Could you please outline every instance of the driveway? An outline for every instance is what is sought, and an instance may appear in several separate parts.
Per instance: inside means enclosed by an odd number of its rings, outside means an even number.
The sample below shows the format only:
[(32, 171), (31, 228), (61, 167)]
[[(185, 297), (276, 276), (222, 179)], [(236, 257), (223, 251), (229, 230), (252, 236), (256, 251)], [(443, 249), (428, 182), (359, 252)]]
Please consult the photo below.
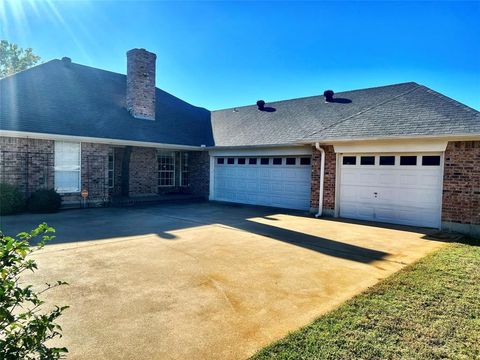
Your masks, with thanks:
[(68, 347), (72, 359), (244, 359), (263, 346), (302, 326), (443, 244), (424, 229), (402, 227), (390, 228), (367, 224), (315, 219), (304, 214), (264, 208), (206, 203), (166, 205), (139, 208), (118, 208), (74, 210), (45, 215), (24, 215), (2, 218), (2, 230), (9, 235), (27, 229), (44, 220), (57, 229), (57, 239), (36, 256), (40, 271), (27, 279), (37, 284), (58, 280), (68, 281), (70, 286), (56, 289), (48, 294), (48, 302), (71, 306), (60, 319), (65, 335), (60, 343)]

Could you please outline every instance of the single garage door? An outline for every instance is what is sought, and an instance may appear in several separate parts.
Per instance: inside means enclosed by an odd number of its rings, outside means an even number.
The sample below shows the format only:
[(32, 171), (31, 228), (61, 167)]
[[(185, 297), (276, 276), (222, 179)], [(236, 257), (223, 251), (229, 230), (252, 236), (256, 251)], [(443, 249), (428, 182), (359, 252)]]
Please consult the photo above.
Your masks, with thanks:
[(413, 154), (342, 154), (340, 165), (341, 170), (340, 181), (340, 216), (348, 218), (436, 228), (440, 227), (442, 182), (442, 154)]
[(310, 194), (311, 161), (310, 157), (294, 156), (286, 156), (282, 157), (215, 157), (213, 200), (275, 207), (304, 210), (309, 210)]

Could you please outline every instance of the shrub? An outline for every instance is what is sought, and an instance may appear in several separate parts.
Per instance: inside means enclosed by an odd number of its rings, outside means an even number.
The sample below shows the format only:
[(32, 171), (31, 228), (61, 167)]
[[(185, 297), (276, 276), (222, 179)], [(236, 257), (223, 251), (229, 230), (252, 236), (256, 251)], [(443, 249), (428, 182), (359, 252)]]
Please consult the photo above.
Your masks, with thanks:
[[(35, 259), (28, 258), (30, 254), (43, 248), (46, 242), (54, 237), (47, 235), (55, 230), (44, 223), (29, 233), (23, 232), (14, 237), (4, 236), (0, 231), (0, 359), (37, 359), (54, 360), (59, 359), (67, 352), (67, 348), (51, 347), (46, 346), (47, 341), (62, 336), (60, 327), (55, 321), (68, 306), (60, 307), (56, 306), (50, 310), (45, 310), (42, 306), (44, 302), (39, 296), (45, 292), (55, 287), (65, 285), (65, 282), (59, 281), (52, 284), (46, 284), (41, 290), (22, 283), (21, 274), (27, 271), (34, 271), (38, 268)], [(42, 239), (35, 245), (31, 245), (38, 237)]]
[(54, 190), (36, 190), (31, 196), (28, 202), (28, 209), (33, 212), (47, 213), (56, 212), (60, 209), (61, 203), (61, 196)]
[(25, 209), (25, 201), (23, 196), (21, 192), (15, 186), (3, 183), (0, 183), (0, 215), (4, 215), (17, 213)]

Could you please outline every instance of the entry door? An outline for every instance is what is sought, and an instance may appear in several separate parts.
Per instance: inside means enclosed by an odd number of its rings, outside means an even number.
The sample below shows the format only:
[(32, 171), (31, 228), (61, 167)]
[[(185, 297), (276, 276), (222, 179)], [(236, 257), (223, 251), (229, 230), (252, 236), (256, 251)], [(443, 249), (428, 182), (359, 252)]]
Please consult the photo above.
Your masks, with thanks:
[(310, 184), (311, 170), (310, 157), (292, 156), (282, 157), (215, 157), (213, 200), (275, 207), (304, 210), (308, 210), (310, 205)]
[(340, 216), (348, 218), (436, 228), (440, 227), (442, 193), (442, 154), (345, 154), (340, 158)]

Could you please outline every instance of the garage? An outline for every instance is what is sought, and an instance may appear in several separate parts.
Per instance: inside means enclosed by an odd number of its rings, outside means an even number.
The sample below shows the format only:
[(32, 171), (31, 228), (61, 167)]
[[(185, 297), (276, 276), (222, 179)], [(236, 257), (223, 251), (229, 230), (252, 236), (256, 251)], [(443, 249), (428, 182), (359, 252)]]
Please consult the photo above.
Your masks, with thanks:
[(343, 154), (339, 156), (340, 163), (339, 212), (340, 217), (416, 226), (439, 228), (441, 216), (443, 160), (442, 153), (411, 153), (383, 154)]
[(301, 210), (309, 210), (310, 204), (311, 156), (266, 156), (262, 157), (252, 156), (247, 157), (239, 156), (214, 157), (214, 179), (212, 200), (258, 205)]

